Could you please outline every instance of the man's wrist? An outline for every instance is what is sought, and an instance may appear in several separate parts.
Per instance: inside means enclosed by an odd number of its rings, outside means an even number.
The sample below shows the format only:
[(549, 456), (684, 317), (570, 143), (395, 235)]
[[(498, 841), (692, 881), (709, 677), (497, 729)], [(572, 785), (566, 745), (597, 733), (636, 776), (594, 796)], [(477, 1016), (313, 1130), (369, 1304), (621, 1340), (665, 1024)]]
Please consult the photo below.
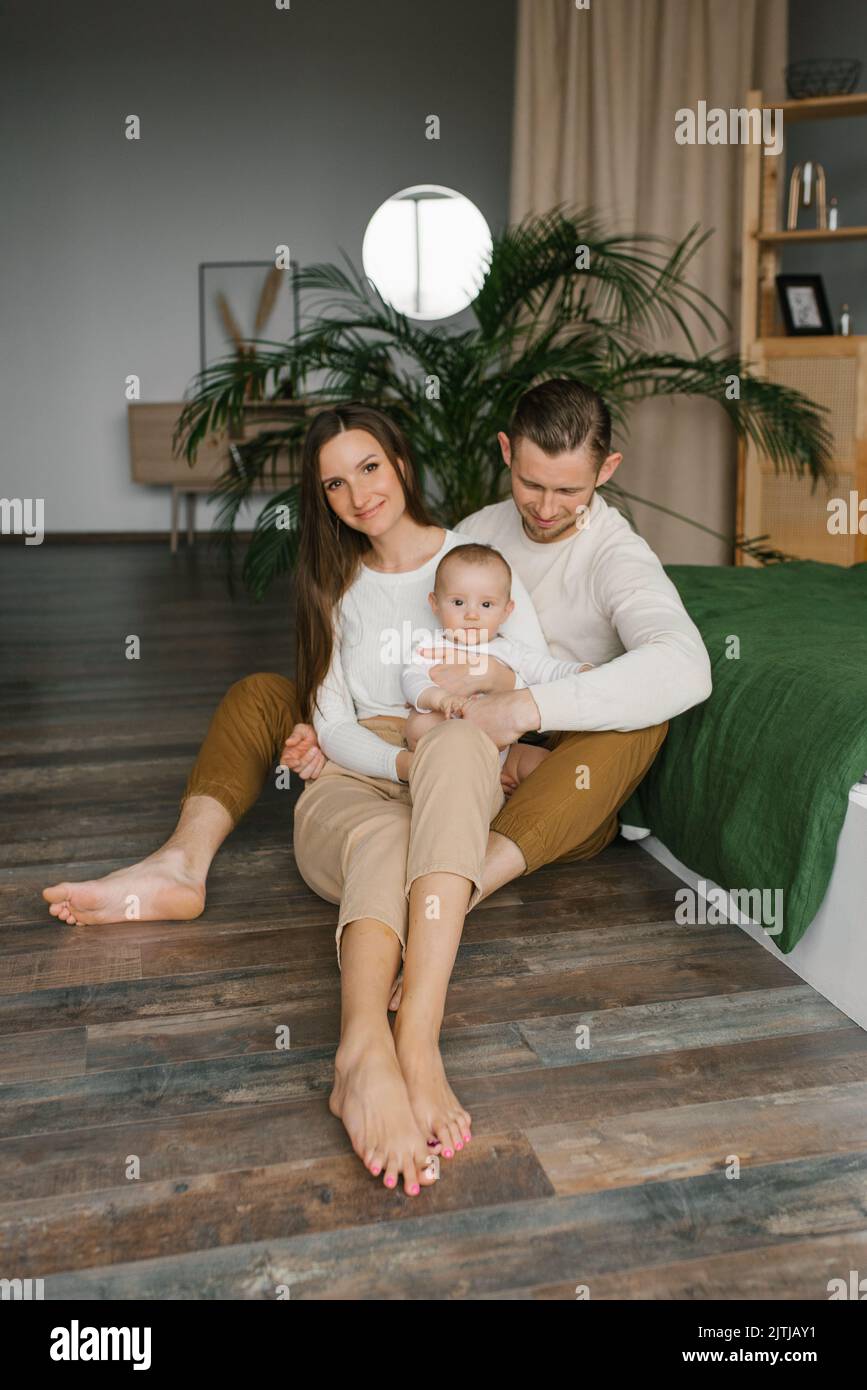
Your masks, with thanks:
[(541, 730), (541, 713), (528, 687), (519, 691), (515, 691), (512, 696), (517, 723), (521, 733)]

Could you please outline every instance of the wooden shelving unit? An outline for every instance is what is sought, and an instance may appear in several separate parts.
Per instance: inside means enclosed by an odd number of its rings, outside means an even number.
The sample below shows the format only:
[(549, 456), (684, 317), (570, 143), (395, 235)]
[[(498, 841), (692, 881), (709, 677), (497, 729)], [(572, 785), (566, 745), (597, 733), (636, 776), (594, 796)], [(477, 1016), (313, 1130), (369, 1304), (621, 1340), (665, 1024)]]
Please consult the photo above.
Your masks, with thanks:
[[(771, 109), (781, 109), (784, 114), (784, 124), (798, 122), (820, 120), (836, 117), (850, 117), (867, 115), (867, 93), (856, 93), (849, 95), (791, 100), (778, 103), (761, 103), (761, 93), (751, 93), (751, 97), (757, 95), (759, 99), (758, 105), (764, 105)], [(754, 105), (750, 98), (750, 108)]]
[(837, 228), (836, 230), (818, 229), (783, 230), (772, 232), (759, 232), (757, 239), (760, 245), (775, 245), (782, 246), (789, 243), (844, 241), (858, 240), (867, 238), (867, 227), (863, 226)]
[[(802, 392), (826, 407), (835, 445), (831, 488), (820, 484), (814, 491), (811, 479), (777, 472), (771, 461), (751, 446), (741, 447), (738, 467), (737, 530), (750, 537), (768, 534), (768, 544), (797, 556), (847, 565), (867, 560), (867, 535), (832, 536), (827, 530), (829, 497), (855, 493), (867, 499), (867, 336), (786, 337), (778, 309), (776, 283), (782, 249), (789, 244), (841, 242), (842, 254), (852, 255), (853, 242), (867, 241), (867, 227), (843, 227), (835, 231), (808, 228), (790, 231), (781, 227), (781, 210), (784, 196), (785, 154), (766, 155), (761, 145), (746, 145), (744, 151), (742, 250), (741, 353), (756, 373)], [(867, 93), (783, 103), (765, 103), (759, 90), (748, 93), (748, 108), (782, 109), (784, 124), (844, 117), (867, 117)], [(736, 563), (755, 563), (737, 553)]]

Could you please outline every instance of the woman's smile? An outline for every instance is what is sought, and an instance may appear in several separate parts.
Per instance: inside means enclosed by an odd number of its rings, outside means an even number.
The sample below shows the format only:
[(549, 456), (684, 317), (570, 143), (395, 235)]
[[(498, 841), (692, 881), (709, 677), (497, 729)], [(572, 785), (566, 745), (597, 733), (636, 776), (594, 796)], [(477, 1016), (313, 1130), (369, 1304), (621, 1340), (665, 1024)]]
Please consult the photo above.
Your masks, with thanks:
[(378, 510), (385, 504), (385, 499), (381, 499), (366, 510), (355, 513), (356, 519), (363, 520), (369, 519), (378, 512)]

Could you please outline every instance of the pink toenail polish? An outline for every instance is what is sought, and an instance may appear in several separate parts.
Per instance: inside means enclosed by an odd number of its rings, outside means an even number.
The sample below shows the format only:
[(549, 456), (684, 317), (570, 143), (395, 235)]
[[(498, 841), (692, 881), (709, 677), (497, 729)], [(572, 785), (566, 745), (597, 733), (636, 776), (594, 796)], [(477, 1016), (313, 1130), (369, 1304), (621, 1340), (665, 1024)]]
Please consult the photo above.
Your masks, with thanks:
[(410, 1195), (416, 1195), (420, 1192), (420, 1188), (419, 1184), (414, 1184), (410, 1190)]
[(381, 1166), (377, 1165), (372, 1167), (371, 1171), (374, 1176), (378, 1176), (381, 1171)]
[(390, 1175), (385, 1178), (385, 1185), (390, 1188), (394, 1187), (396, 1183), (396, 1179), (394, 1176)]
[(464, 1139), (466, 1143), (472, 1142), (471, 1141), (471, 1135), (468, 1133), (464, 1135)]
[(451, 1158), (453, 1155), (453, 1151), (450, 1149), (444, 1149), (444, 1156), (447, 1158)]
[(463, 1144), (459, 1142), (457, 1143), (456, 1144), (456, 1148), (459, 1152), (463, 1147)]

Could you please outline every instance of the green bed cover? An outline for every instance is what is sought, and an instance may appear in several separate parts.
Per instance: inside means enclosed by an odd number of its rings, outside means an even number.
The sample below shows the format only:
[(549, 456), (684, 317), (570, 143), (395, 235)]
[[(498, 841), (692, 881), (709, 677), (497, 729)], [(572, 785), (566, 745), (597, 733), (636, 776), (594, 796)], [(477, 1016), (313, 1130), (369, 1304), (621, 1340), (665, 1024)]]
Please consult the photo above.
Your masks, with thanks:
[(867, 562), (848, 568), (797, 560), (761, 568), (670, 566), (666, 569), (703, 637), (712, 663), (713, 692), (709, 700), (673, 720), (657, 761), (621, 813), (622, 824), (648, 827), (685, 866), (726, 890), (782, 889), (783, 931), (769, 937), (784, 954), (792, 949), (809, 926), (826, 893), (851, 788), (867, 771)]

